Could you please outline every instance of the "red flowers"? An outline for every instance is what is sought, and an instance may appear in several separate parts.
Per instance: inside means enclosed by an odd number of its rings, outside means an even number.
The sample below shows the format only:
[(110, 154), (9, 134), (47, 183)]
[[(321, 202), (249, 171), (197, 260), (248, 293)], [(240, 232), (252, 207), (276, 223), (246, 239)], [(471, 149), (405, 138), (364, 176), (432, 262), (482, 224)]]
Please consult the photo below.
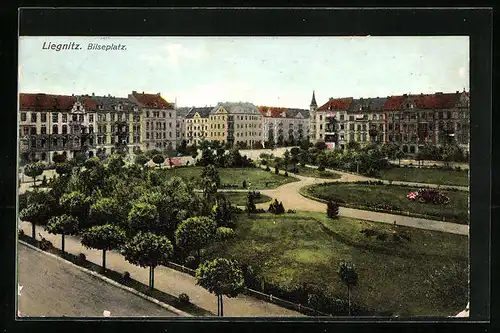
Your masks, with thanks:
[(444, 204), (447, 204), (449, 201), (449, 197), (448, 197), (441, 193), (437, 190), (433, 189), (422, 189), (415, 192), (411, 192), (407, 194), (407, 198), (408, 198), (413, 201), (417, 200), (422, 203)]

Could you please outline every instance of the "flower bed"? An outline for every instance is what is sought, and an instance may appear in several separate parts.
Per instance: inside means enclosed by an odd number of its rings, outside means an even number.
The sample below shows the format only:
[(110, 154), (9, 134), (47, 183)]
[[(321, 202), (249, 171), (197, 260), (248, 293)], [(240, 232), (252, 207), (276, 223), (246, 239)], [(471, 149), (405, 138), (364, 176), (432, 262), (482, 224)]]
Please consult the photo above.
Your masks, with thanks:
[(434, 189), (422, 189), (417, 191), (408, 193), (407, 198), (413, 201), (417, 201), (421, 203), (445, 204), (449, 203), (450, 198), (436, 190)]

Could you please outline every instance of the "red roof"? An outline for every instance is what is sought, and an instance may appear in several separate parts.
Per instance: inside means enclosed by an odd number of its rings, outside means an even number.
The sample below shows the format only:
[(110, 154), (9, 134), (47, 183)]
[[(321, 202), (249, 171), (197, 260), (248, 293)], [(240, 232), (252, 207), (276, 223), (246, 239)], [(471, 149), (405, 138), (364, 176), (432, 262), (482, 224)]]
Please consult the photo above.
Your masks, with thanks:
[(395, 110), (403, 108), (403, 101), (404, 103), (406, 97), (402, 96), (389, 96), (383, 108), (385, 110)]
[(343, 110), (347, 110), (351, 104), (354, 98), (350, 97), (349, 98), (345, 98), (329, 99), (329, 101), (325, 104), (318, 108), (318, 110), (323, 111), (337, 110), (341, 111)]
[(409, 101), (413, 102), (416, 108), (423, 109), (446, 109), (453, 108), (457, 103), (460, 97), (461, 93), (457, 92), (458, 93), (444, 93), (413, 95), (409, 95)]
[(154, 94), (138, 93), (134, 91), (132, 94), (137, 101), (143, 106), (148, 108), (165, 109), (173, 109), (173, 105), (169, 103), (158, 94)]
[(258, 109), (263, 116), (267, 117), (267, 112), (270, 111), (271, 111), (271, 116), (269, 117), (278, 118), (276, 117), (281, 117), (281, 115), (284, 111), (285, 113), (289, 110), (287, 108), (279, 107), (258, 106), (257, 106)]
[[(77, 101), (77, 96), (59, 95), (53, 95), (41, 93), (20, 93), (20, 109), (43, 110), (54, 110), (67, 111), (71, 110), (74, 105)], [(88, 110), (95, 110), (96, 106), (95, 102), (89, 97), (84, 96), (80, 100), (84, 106)]]

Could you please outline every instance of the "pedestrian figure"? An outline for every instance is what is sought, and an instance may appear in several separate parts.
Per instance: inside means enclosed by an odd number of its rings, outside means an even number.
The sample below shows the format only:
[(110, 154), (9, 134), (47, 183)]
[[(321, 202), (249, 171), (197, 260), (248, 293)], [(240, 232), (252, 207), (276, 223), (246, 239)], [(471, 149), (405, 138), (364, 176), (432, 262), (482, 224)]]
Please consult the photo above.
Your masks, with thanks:
[(396, 220), (394, 220), (394, 225), (396, 225)]

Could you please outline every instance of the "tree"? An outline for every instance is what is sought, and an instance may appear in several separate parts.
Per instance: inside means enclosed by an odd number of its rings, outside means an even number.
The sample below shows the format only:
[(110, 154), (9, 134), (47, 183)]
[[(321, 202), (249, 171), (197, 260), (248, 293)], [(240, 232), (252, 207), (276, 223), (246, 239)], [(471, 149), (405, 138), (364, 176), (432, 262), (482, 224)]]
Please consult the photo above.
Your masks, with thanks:
[(347, 144), (347, 150), (354, 150), (356, 151), (360, 149), (360, 143), (356, 141), (349, 141)]
[(218, 227), (216, 230), (215, 240), (224, 241), (230, 239), (234, 237), (234, 231), (232, 228), (222, 227)]
[(102, 164), (101, 160), (97, 157), (94, 157), (87, 159), (84, 163), (85, 168), (89, 169), (96, 168), (102, 166)]
[(163, 155), (159, 154), (157, 154), (153, 156), (152, 160), (156, 165), (157, 163), (158, 167), (163, 163), (165, 159)]
[(63, 194), (59, 200), (60, 205), (64, 212), (69, 214), (77, 218), (81, 223), (83, 228), (85, 228), (88, 215), (88, 211), (90, 206), (91, 200), (82, 193), (78, 191), (74, 191), (72, 192)]
[(214, 206), (212, 208), (212, 217), (216, 223), (220, 227), (234, 227), (233, 214), (233, 209), (229, 200), (223, 195), (216, 197), (216, 201)]
[(186, 219), (180, 224), (175, 232), (175, 237), (176, 245), (189, 253), (191, 252), (195, 252), (197, 256), (198, 262), (200, 262), (201, 256), (201, 249), (203, 248), (215, 239), (215, 234), (217, 226), (214, 220), (208, 217), (200, 216), (202, 217), (194, 217)]
[(168, 263), (173, 251), (173, 247), (169, 239), (164, 236), (159, 236), (149, 232), (139, 232), (129, 241), (125, 243), (122, 253), (127, 261), (135, 265), (142, 267), (150, 267), (149, 288), (154, 289), (154, 269), (159, 265), (164, 265)]
[(156, 231), (158, 227), (159, 221), (159, 216), (158, 211), (156, 206), (148, 203), (142, 202), (138, 202), (133, 205), (128, 215), (128, 219), (129, 225), (132, 230), (139, 231)]
[(52, 161), (57, 164), (66, 162), (67, 161), (67, 157), (65, 153), (58, 154), (56, 151), (53, 156)]
[(142, 166), (144, 166), (149, 160), (150, 159), (143, 154), (140, 154), (135, 157), (135, 164)]
[(228, 297), (236, 297), (244, 288), (244, 280), (243, 273), (236, 261), (223, 258), (217, 258), (211, 261), (207, 261), (200, 265), (196, 271), (197, 284), (208, 290), (211, 293), (216, 295), (218, 300), (218, 315), (223, 317), (223, 301), (222, 296), (225, 295)]
[(214, 165), (207, 165), (202, 169), (200, 184), (203, 191), (204, 197), (206, 204), (210, 204), (210, 208), (212, 205), (213, 197), (217, 192), (220, 185), (220, 178), (217, 170)]
[(113, 154), (108, 158), (107, 169), (110, 173), (115, 175), (120, 173), (120, 172), (125, 164), (122, 157), (121, 156), (117, 154)]
[(126, 235), (124, 230), (117, 226), (109, 224), (102, 225), (94, 226), (82, 233), (81, 239), (81, 243), (87, 248), (91, 248), (101, 250), (103, 251), (102, 256), (102, 263), (103, 271), (107, 270), (106, 269), (106, 251), (108, 250), (119, 249), (125, 243), (126, 239)]
[(321, 151), (327, 149), (327, 146), (325, 142), (323, 141), (319, 141), (315, 143), (315, 148)]
[(284, 170), (287, 171), (291, 160), (291, 156), (289, 151), (288, 149), (284, 152), (283, 156), (283, 160)]
[(248, 191), (250, 192), (247, 193), (247, 199), (246, 206), (248, 214), (257, 212), (256, 211), (256, 206), (254, 200), (254, 196), (253, 192)]
[(118, 201), (114, 198), (98, 198), (90, 207), (89, 213), (89, 217), (94, 223), (98, 225), (111, 224), (121, 224), (127, 218), (123, 216), (123, 210)]
[(401, 150), (398, 150), (395, 154), (394, 156), (397, 160), (398, 158), (398, 163), (400, 166), (401, 162), (401, 159), (405, 158), (406, 154)]
[(349, 315), (351, 315), (351, 288), (357, 285), (358, 279), (358, 275), (355, 268), (354, 263), (342, 261), (339, 266), (338, 273), (339, 276), (342, 282), (347, 286), (348, 292), (348, 299)]
[(56, 173), (59, 175), (66, 175), (71, 173), (72, 171), (72, 166), (67, 163), (65, 163), (61, 162), (61, 163), (56, 164)]
[(52, 217), (48, 222), (46, 229), (49, 233), (54, 234), (61, 234), (62, 240), (61, 244), (61, 248), (63, 253), (65, 252), (65, 235), (72, 235), (76, 234), (78, 230), (78, 226), (79, 222), (75, 217), (69, 215), (63, 214), (64, 215), (56, 216)]
[(36, 177), (41, 176), (44, 170), (44, 164), (41, 162), (37, 162), (26, 165), (24, 171), (25, 175), (26, 175), (33, 178), (34, 186), (36, 185)]
[(20, 211), (20, 219), (23, 221), (27, 221), (31, 223), (32, 227), (32, 238), (36, 240), (36, 233), (35, 229), (36, 224), (43, 224), (43, 222), (46, 218), (47, 212), (46, 206), (38, 203), (32, 203), (27, 205), (27, 207)]
[(338, 217), (339, 211), (339, 205), (336, 203), (332, 201), (329, 201), (327, 204), (327, 215), (328, 217), (333, 219)]
[(453, 143), (451, 144), (447, 144), (442, 147), (442, 159), (445, 163), (445, 167), (449, 167), (450, 163), (450, 162), (457, 161), (462, 161), (464, 158), (464, 154), (462, 150), (457, 144)]

